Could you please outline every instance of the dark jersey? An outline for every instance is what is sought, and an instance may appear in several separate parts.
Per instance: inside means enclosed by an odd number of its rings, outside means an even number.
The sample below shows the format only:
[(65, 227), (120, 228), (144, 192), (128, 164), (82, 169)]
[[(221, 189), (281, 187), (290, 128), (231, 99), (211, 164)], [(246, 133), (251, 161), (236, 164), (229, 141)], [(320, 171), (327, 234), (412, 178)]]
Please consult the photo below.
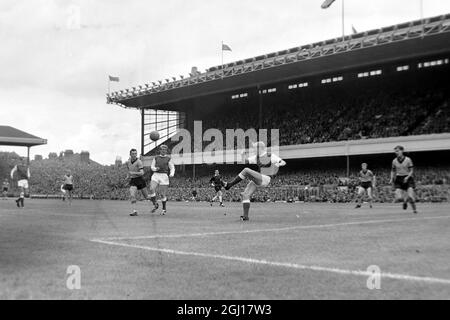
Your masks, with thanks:
[(222, 177), (221, 175), (215, 176), (217, 175), (213, 176), (210, 180), (210, 184), (211, 182), (214, 186), (215, 187), (222, 187), (224, 183), (223, 182)]
[(360, 182), (372, 182), (374, 179), (374, 175), (372, 171), (370, 170), (365, 170), (367, 171), (361, 170), (359, 176)]
[(23, 165), (17, 165), (17, 174), (18, 180), (24, 180), (28, 179), (28, 170), (27, 166)]
[(170, 167), (171, 165), (170, 160), (171, 162), (171, 157), (167, 155), (163, 156), (164, 155), (159, 155), (154, 158), (154, 166), (160, 169), (156, 172), (158, 173), (162, 173), (169, 174), (171, 169)]

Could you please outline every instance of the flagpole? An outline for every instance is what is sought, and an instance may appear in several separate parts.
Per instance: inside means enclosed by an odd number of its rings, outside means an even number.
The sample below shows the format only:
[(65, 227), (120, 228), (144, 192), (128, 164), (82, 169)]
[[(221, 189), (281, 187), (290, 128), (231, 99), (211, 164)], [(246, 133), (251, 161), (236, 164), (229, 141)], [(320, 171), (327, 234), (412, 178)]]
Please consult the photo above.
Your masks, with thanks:
[(342, 0), (342, 13), (341, 11), (342, 19), (342, 38), (344, 42), (345, 39), (345, 0)]
[(222, 67), (222, 80), (224, 77), (224, 54), (223, 45), (223, 41), (222, 39), (221, 46), (221, 51), (222, 61), (221, 59)]

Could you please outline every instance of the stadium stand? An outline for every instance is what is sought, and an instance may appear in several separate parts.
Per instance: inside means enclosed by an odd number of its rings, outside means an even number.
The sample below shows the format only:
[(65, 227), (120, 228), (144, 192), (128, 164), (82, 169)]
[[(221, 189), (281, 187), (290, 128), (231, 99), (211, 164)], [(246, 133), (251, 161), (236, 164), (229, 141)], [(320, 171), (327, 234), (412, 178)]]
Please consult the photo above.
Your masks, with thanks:
[[(420, 83), (409, 81), (408, 75), (400, 75), (391, 78), (355, 86), (350, 85), (342, 86), (335, 85), (326, 89), (319, 89), (307, 88), (287, 93), (275, 94), (267, 99), (263, 109), (263, 119), (261, 128), (270, 129), (280, 128), (280, 145), (290, 145), (348, 140), (354, 140), (450, 132), (450, 81), (447, 77), (425, 76)], [(245, 100), (233, 102), (228, 108), (223, 108), (209, 117), (203, 120), (203, 129), (214, 128), (224, 130), (228, 128), (259, 129), (258, 118), (258, 110)]]

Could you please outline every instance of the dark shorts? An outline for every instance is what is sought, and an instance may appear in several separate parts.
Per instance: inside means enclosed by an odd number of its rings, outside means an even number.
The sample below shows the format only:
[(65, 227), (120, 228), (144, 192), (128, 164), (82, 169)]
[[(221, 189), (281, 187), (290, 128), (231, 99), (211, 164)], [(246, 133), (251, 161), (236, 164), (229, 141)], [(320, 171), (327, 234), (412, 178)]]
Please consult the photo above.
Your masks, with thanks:
[(368, 190), (366, 189), (372, 188), (372, 182), (368, 181), (370, 182), (361, 182), (360, 186), (365, 189)]
[(222, 190), (222, 186), (215, 186), (214, 188), (216, 193)]
[(135, 187), (139, 190), (141, 190), (147, 187), (145, 180), (141, 177), (136, 177), (138, 178), (132, 178), (129, 183), (130, 187)]
[(69, 184), (65, 184), (63, 187), (64, 190), (68, 191), (72, 191), (73, 189), (73, 185)]
[(7, 192), (8, 191), (8, 187), (3, 187), (3, 192)]
[(415, 188), (415, 182), (413, 178), (412, 177), (408, 179), (408, 180), (405, 184), (404, 179), (407, 177), (405, 176), (397, 176), (395, 179), (394, 185), (396, 189), (400, 189), (406, 191), (410, 188)]

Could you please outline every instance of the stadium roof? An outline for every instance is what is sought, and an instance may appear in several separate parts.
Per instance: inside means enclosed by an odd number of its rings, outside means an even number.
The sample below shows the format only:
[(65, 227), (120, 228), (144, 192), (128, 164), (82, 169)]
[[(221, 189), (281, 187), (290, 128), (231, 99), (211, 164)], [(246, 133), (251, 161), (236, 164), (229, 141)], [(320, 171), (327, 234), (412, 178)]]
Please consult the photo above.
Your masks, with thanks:
[(450, 52), (450, 14), (400, 24), (319, 42), (230, 63), (210, 68), (203, 73), (192, 74), (188, 77), (173, 81), (167, 80), (156, 83), (146, 84), (112, 93), (107, 96), (107, 103), (115, 104), (130, 108), (147, 108), (156, 107), (164, 109), (168, 105), (178, 101), (250, 87), (263, 86), (296, 78), (314, 76), (354, 68), (440, 54), (446, 54)]
[(29, 147), (46, 144), (47, 140), (40, 138), (20, 130), (9, 126), (0, 126), (0, 145), (15, 146), (24, 146)]

